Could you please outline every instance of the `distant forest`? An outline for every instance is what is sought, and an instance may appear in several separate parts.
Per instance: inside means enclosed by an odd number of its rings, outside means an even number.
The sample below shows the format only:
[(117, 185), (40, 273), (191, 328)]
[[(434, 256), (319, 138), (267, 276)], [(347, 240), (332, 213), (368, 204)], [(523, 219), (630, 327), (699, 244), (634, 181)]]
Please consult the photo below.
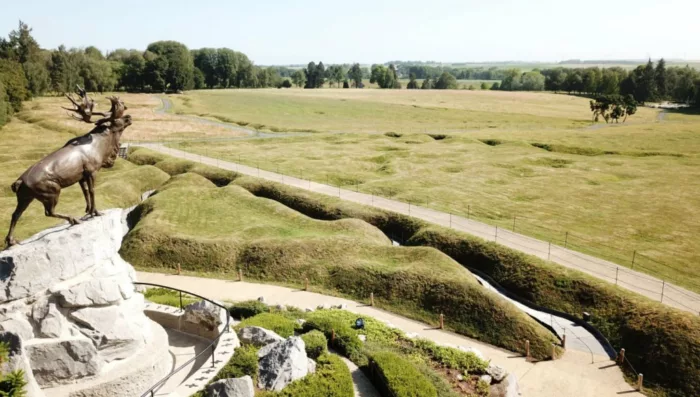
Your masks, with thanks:
[(20, 109), (22, 101), (48, 93), (62, 94), (74, 90), (78, 84), (90, 91), (169, 92), (208, 88), (256, 88), (297, 86), (311, 89), (325, 87), (364, 88), (367, 79), (381, 88), (401, 89), (403, 79), (407, 89), (478, 89), (473, 85), (460, 84), (459, 80), (490, 80), (479, 85), (479, 89), (568, 92), (593, 96), (608, 95), (632, 96), (639, 103), (665, 100), (700, 105), (700, 75), (696, 69), (689, 67), (667, 67), (663, 58), (655, 64), (651, 61), (632, 70), (619, 67), (551, 68), (526, 71), (494, 67), (463, 67), (431, 65), (426, 62), (393, 62), (362, 67), (358, 63), (329, 65), (311, 62), (305, 67), (259, 67), (243, 53), (227, 48), (188, 49), (184, 44), (173, 41), (161, 41), (149, 44), (145, 50), (119, 49), (106, 53), (93, 46), (69, 49), (63, 46), (53, 50), (42, 49), (31, 34), (31, 28), (20, 21), (17, 29), (10, 32), (7, 38), (0, 38), (0, 126), (7, 122), (10, 115)]

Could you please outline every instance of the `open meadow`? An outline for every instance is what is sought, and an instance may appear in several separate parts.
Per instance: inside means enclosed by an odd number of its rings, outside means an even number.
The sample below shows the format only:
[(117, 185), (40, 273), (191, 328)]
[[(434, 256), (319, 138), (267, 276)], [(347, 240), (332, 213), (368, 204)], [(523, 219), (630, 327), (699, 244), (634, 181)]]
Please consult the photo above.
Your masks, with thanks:
[(218, 118), (274, 127), (273, 131), (312, 129), (325, 132), (275, 139), (182, 142), (173, 145), (184, 150), (374, 194), (471, 217), (601, 257), (700, 290), (699, 239), (697, 232), (700, 183), (700, 116), (642, 108), (624, 124), (608, 125), (601, 123), (591, 125), (587, 99), (547, 93), (469, 91), (311, 90), (221, 90), (199, 91), (180, 96), (170, 96), (176, 112), (199, 114), (205, 110)]

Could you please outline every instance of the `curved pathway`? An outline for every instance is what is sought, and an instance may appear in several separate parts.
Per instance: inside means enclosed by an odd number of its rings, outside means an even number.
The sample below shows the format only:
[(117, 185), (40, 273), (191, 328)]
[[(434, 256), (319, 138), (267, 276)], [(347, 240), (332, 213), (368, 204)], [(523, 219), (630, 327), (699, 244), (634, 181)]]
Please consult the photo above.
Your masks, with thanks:
[(337, 197), (349, 201), (407, 215), (473, 235), (488, 240), (493, 241), (518, 251), (571, 268), (578, 270), (663, 303), (670, 306), (697, 314), (700, 314), (700, 295), (657, 278), (618, 265), (612, 262), (591, 256), (527, 236), (473, 220), (432, 209), (372, 195), (263, 170), (248, 166), (167, 147), (157, 143), (142, 143), (135, 145), (145, 147), (175, 157), (192, 160), (208, 165), (280, 183), (305, 190)]
[(205, 295), (216, 299), (237, 301), (251, 299), (263, 296), (269, 304), (280, 304), (314, 308), (320, 304), (346, 304), (349, 311), (382, 320), (408, 333), (412, 333), (445, 345), (474, 347), (484, 354), (486, 358), (514, 373), (518, 380), (522, 396), (537, 396), (548, 397), (571, 396), (588, 397), (615, 396), (619, 394), (642, 395), (625, 382), (619, 368), (606, 356), (596, 356), (592, 364), (590, 354), (569, 350), (560, 360), (529, 363), (520, 355), (453, 333), (436, 329), (431, 325), (421, 323), (360, 303), (341, 298), (327, 296), (311, 292), (296, 290), (279, 286), (193, 277), (137, 272), (139, 281), (167, 285)]

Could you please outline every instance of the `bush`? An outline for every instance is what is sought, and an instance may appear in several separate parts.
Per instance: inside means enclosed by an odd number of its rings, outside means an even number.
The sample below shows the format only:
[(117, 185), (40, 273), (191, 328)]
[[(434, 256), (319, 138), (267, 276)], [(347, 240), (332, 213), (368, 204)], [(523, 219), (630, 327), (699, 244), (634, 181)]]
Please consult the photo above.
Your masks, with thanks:
[[(303, 331), (308, 332), (314, 330), (320, 330), (330, 342), (331, 347), (336, 349), (343, 355), (360, 366), (366, 363), (366, 358), (362, 353), (362, 343), (357, 336), (356, 332), (351, 327), (348, 323), (331, 318), (317, 315), (309, 318), (303, 325)], [(333, 341), (333, 331), (335, 334), (335, 338)]]
[(236, 378), (248, 375), (253, 379), (255, 384), (257, 380), (258, 366), (258, 355), (257, 357), (258, 348), (252, 345), (243, 345), (236, 349), (234, 354), (226, 365), (222, 368), (213, 381), (230, 378)]
[(481, 374), (485, 373), (488, 363), (472, 353), (459, 350), (454, 348), (439, 346), (433, 342), (427, 339), (417, 338), (412, 341), (414, 346), (429, 355), (432, 359), (449, 368), (455, 369), (472, 374)]
[(287, 338), (294, 335), (296, 324), (294, 321), (279, 314), (271, 313), (261, 313), (252, 317), (247, 318), (236, 325), (236, 329), (241, 329), (248, 326), (255, 326), (264, 328), (275, 332), (284, 338)]
[(11, 114), (11, 108), (9, 103), (7, 100), (7, 96), (6, 91), (1, 80), (0, 83), (0, 128), (4, 125), (9, 121)]
[(20, 111), (22, 107), (22, 101), (30, 99), (30, 94), (27, 89), (28, 83), (22, 65), (17, 62), (6, 59), (0, 59), (0, 82), (2, 82), (6, 92), (7, 98), (14, 112)]
[(317, 359), (320, 355), (327, 352), (327, 346), (328, 342), (324, 334), (320, 331), (316, 330), (313, 330), (309, 332), (302, 335), (301, 337), (305, 344), (307, 356), (313, 359)]
[(391, 395), (395, 397), (437, 397), (437, 391), (430, 381), (419, 371), (414, 367), (412, 363), (393, 352), (377, 352), (372, 355), (370, 364), (375, 380), (374, 384), (383, 386), (385, 395)]
[(290, 384), (280, 392), (270, 392), (264, 391), (256, 394), (257, 397), (271, 397), (275, 396), (286, 397), (354, 397), (354, 391), (352, 377), (349, 370), (339, 357), (326, 353), (318, 357), (316, 372), (305, 377)]
[(266, 313), (269, 312), (269, 307), (265, 303), (254, 300), (249, 300), (235, 303), (229, 307), (229, 312), (231, 316), (236, 319), (244, 319), (252, 317), (262, 313)]

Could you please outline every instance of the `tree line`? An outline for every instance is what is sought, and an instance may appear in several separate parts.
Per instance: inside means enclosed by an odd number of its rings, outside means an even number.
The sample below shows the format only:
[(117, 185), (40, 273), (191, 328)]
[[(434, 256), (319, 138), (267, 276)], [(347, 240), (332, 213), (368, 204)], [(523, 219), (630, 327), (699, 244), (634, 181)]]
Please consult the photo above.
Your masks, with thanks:
[(58, 94), (74, 91), (76, 85), (84, 86), (88, 91), (100, 92), (111, 91), (149, 92), (177, 91), (204, 88), (249, 88), (278, 87), (283, 85), (283, 80), (275, 67), (263, 68), (255, 65), (245, 54), (226, 48), (213, 49), (209, 48), (190, 50), (184, 44), (173, 41), (161, 41), (149, 44), (145, 50), (119, 49), (104, 55), (97, 47), (77, 48), (67, 48), (63, 45), (54, 50), (42, 49), (32, 36), (30, 27), (21, 21), (17, 29), (10, 32), (7, 38), (0, 38), (0, 126), (7, 122), (13, 112), (19, 111), (22, 101), (51, 92)]

